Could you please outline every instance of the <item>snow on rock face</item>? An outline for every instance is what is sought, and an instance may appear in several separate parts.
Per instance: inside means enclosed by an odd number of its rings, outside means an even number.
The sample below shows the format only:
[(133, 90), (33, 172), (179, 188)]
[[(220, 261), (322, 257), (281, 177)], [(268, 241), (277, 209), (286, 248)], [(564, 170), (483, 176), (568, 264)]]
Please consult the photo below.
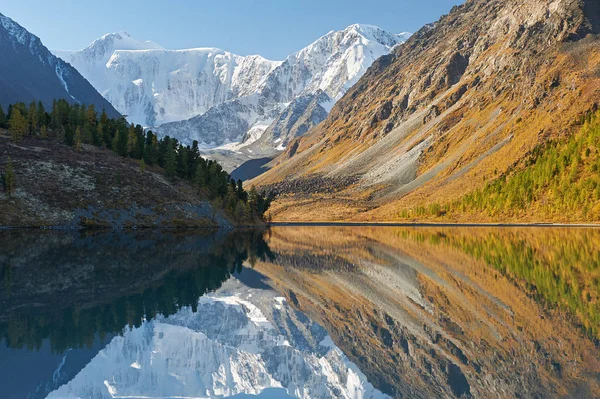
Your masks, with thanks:
[(170, 135), (189, 145), (194, 140), (216, 147), (243, 138), (253, 126), (270, 125), (293, 100), (300, 96), (314, 95), (321, 90), (335, 101), (364, 74), (368, 67), (379, 57), (390, 52), (393, 47), (405, 41), (409, 34), (391, 34), (373, 26), (355, 24), (341, 31), (333, 31), (281, 62), (267, 60), (259, 56), (239, 56), (219, 49), (205, 48), (182, 50), (166, 50), (151, 42), (138, 42), (125, 33), (106, 35), (79, 52), (55, 52), (72, 64), (131, 122), (153, 127), (160, 126), (158, 133), (163, 136)]
[(73, 52), (56, 52), (72, 64), (119, 110), (128, 117), (128, 121), (146, 126), (155, 126), (167, 122), (183, 120), (202, 114), (218, 104), (252, 93), (265, 77), (277, 64), (258, 56), (241, 57), (219, 49), (205, 48), (182, 50), (166, 50), (151, 42), (139, 42), (124, 34), (111, 34), (97, 40), (84, 50)]
[(53, 99), (63, 98), (72, 103), (78, 103), (93, 104), (98, 109), (106, 109), (110, 116), (117, 117), (118, 113), (81, 75), (76, 69), (51, 53), (42, 43), (40, 39), (28, 31), (10, 18), (0, 14), (0, 79), (0, 105), (6, 106), (16, 102), (22, 102), (41, 101), (48, 109), (52, 104)]
[(389, 53), (393, 47), (405, 41), (401, 36), (392, 34), (374, 26), (355, 24), (341, 31), (332, 31), (300, 51), (288, 57), (279, 68), (275, 69), (267, 81), (263, 91), (277, 100), (290, 102), (298, 95), (314, 94), (320, 89), (332, 98), (339, 99), (366, 71), (371, 64), (378, 58)]
[(115, 338), (70, 382), (50, 394), (49, 398), (171, 397), (192, 398), (226, 397), (240, 394), (264, 396), (273, 388), (285, 389), (290, 396), (300, 398), (387, 398), (369, 383), (364, 376), (332, 342), (324, 329), (290, 307), (275, 291), (250, 288), (233, 278), (215, 293), (200, 299), (196, 314), (188, 307), (167, 318), (158, 318)]
[[(389, 53), (393, 47), (404, 42), (408, 34), (394, 35), (373, 26), (355, 24), (341, 31), (332, 31), (298, 52), (291, 55), (273, 69), (256, 89), (259, 107), (254, 114), (259, 118), (240, 120), (235, 116), (231, 116), (232, 121), (238, 119), (235, 129), (238, 139), (240, 131), (256, 125), (269, 125), (283, 119), (281, 112), (285, 111), (288, 105), (298, 98), (314, 96), (321, 92), (328, 96), (335, 102), (353, 85), (358, 81), (374, 61), (381, 56)], [(232, 139), (231, 132), (212, 128), (207, 133), (206, 125), (214, 125), (213, 121), (207, 121), (207, 117), (197, 117), (186, 121), (169, 123), (160, 127), (159, 134), (175, 137), (188, 144), (193, 140), (207, 142), (205, 135), (209, 135), (217, 147)], [(295, 133), (285, 130), (281, 136), (293, 137)], [(220, 104), (216, 108), (230, 108), (225, 104)], [(271, 146), (271, 153), (277, 150), (276, 146)], [(213, 139), (223, 137), (220, 142)], [(280, 113), (272, 114), (278, 108)], [(308, 115), (303, 118), (300, 119), (311, 119)], [(264, 147), (260, 154), (265, 154)], [(218, 115), (224, 115), (222, 110)], [(247, 131), (243, 136), (248, 137)]]

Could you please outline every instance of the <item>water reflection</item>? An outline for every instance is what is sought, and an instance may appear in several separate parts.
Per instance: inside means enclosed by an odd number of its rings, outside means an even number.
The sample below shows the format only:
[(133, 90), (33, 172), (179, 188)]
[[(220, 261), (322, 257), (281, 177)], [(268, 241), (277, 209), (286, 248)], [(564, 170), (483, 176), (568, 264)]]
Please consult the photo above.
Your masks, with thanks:
[(600, 397), (600, 229), (541, 229), (342, 227), (277, 227), (266, 232), (249, 230), (215, 234), (169, 231), (115, 232), (108, 233), (0, 232), (0, 337), (7, 347), (0, 349), (0, 382), (7, 397), (201, 397), (324, 398), (437, 397)]
[(395, 228), (388, 227), (318, 228), (282, 228), (272, 229), (269, 245), (275, 256), (273, 261), (259, 264), (256, 269), (273, 280), (274, 285), (301, 310), (328, 330), (336, 344), (358, 365), (375, 387), (392, 396), (405, 397), (600, 397), (600, 367), (598, 351), (600, 230), (573, 229)]

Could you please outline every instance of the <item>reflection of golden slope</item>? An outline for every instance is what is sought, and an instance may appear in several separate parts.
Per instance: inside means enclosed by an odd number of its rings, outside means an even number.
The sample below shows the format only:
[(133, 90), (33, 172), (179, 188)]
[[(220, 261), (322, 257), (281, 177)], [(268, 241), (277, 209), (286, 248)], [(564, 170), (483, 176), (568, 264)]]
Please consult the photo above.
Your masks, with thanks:
[[(460, 375), (466, 376), (471, 394), (481, 397), (534, 396), (553, 397), (580, 393), (587, 397), (598, 397), (600, 369), (598, 351), (579, 329), (572, 326), (572, 317), (560, 310), (549, 310), (534, 300), (525, 283), (478, 260), (453, 243), (474, 241), (489, 238), (493, 231), (484, 229), (468, 230), (391, 228), (273, 228), (270, 247), (277, 257), (273, 263), (260, 263), (256, 267), (271, 279), (293, 304), (326, 327), (337, 345), (357, 364), (375, 386), (391, 394), (423, 397), (457, 395), (466, 390)], [(571, 231), (530, 230), (521, 235), (534, 249), (568, 233), (571, 241), (597, 239), (600, 233), (591, 236)], [(335, 269), (336, 258), (339, 264), (353, 264), (355, 269)], [(506, 239), (510, 239), (515, 231), (506, 231)], [(319, 272), (319, 263), (327, 266)]]

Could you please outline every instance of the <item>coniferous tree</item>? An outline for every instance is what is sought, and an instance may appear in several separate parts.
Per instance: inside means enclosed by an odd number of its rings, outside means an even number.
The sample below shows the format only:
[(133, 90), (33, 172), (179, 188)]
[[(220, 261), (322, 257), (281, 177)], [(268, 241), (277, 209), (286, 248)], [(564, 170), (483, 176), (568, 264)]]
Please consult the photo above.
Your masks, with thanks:
[(110, 134), (110, 130), (109, 125), (110, 125), (108, 116), (105, 110), (103, 110), (100, 117), (99, 123), (102, 128), (102, 140), (107, 147), (107, 148), (112, 149), (111, 144), (112, 146), (112, 138)]
[(1, 105), (0, 106), (0, 128), (6, 129), (8, 127), (6, 114), (5, 113)]
[(102, 125), (98, 124), (96, 128), (92, 130), (92, 144), (98, 147), (102, 147), (103, 132)]
[(39, 124), (38, 107), (36, 102), (32, 101), (30, 104), (28, 112), (28, 125), (27, 134), (31, 135), (39, 131)]
[(239, 199), (243, 201), (246, 201), (247, 199), (247, 194), (244, 190), (243, 187), (243, 183), (241, 179), (238, 179), (237, 182), (237, 188), (236, 190), (238, 198)]
[(15, 177), (13, 165), (12, 160), (9, 156), (7, 162), (5, 169), (4, 178), (3, 177), (4, 183), (4, 188), (6, 192), (9, 196), (13, 193), (16, 185), (15, 181)]
[(177, 161), (175, 152), (174, 147), (174, 139), (169, 139), (167, 145), (167, 150), (165, 156), (165, 173), (167, 177), (174, 177), (176, 173)]
[(79, 127), (77, 127), (75, 132), (74, 139), (74, 146), (77, 151), (81, 151), (82, 147), (82, 135), (81, 128)]
[[(16, 103), (9, 106), (5, 124), (11, 128), (14, 140), (20, 140), (28, 131), (39, 132), (41, 137), (52, 136), (79, 150), (86, 144), (103, 145), (122, 156), (140, 160), (140, 169), (145, 171), (146, 165), (159, 164), (169, 177), (179, 177), (195, 184), (201, 196), (207, 193), (217, 207), (221, 207), (237, 218), (247, 214), (250, 219), (263, 215), (270, 204), (271, 197), (254, 191), (249, 195), (244, 189), (241, 181), (234, 181), (218, 163), (201, 157), (198, 142), (194, 141), (192, 146), (184, 146), (175, 139), (168, 136), (160, 140), (149, 130), (146, 134), (140, 125), (130, 125), (124, 118), (110, 119), (104, 110), (98, 117), (93, 107), (76, 104), (71, 105), (66, 100), (55, 100), (50, 113), (45, 112), (42, 103), (32, 103), (28, 106), (23, 103)], [(582, 164), (582, 160), (567, 158), (561, 170), (577, 168)], [(523, 185), (526, 190), (532, 191), (535, 187), (530, 187), (528, 183)], [(0, 107), (0, 124), (3, 112)], [(597, 191), (600, 199), (600, 184)], [(3, 180), (6, 187), (6, 180), (4, 175)]]
[(206, 185), (206, 165), (201, 163), (197, 167), (194, 175), (193, 182), (200, 188), (205, 187)]
[(128, 146), (129, 138), (128, 129), (126, 125), (122, 121), (117, 128), (117, 133), (114, 140), (113, 146), (113, 150), (117, 152), (120, 155), (126, 157), (128, 156)]
[(137, 138), (134, 125), (132, 123), (129, 127), (128, 132), (127, 151), (129, 156), (133, 158), (135, 158), (135, 152), (137, 148)]
[(158, 152), (157, 144), (158, 144), (156, 136), (151, 132), (153, 131), (148, 131), (146, 135), (145, 143), (144, 148), (144, 153), (143, 157), (145, 161), (148, 165), (152, 165), (157, 163), (158, 159), (157, 158), (157, 150)]
[(43, 103), (39, 100), (37, 106), (38, 122), (38, 129), (40, 129), (40, 131), (43, 126), (47, 127), (48, 123), (48, 119)]
[(9, 129), (11, 130), (12, 134), (13, 141), (17, 142), (21, 140), (22, 137), (26, 134), (27, 128), (27, 122), (18, 108), (12, 108), (9, 123)]

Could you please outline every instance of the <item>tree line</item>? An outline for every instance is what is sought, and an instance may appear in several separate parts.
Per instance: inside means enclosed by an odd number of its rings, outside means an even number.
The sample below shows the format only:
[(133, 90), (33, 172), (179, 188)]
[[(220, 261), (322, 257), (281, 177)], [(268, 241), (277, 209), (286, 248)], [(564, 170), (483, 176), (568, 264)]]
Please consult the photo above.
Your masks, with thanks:
[(439, 217), (469, 213), (481, 213), (494, 218), (519, 216), (532, 212), (538, 215), (552, 219), (582, 220), (591, 221), (600, 220), (600, 112), (589, 114), (582, 118), (580, 130), (569, 136), (549, 140), (536, 146), (524, 160), (484, 186), (464, 195), (457, 200), (443, 204), (434, 203), (401, 210), (398, 215), (402, 218), (426, 217), (430, 216)]
[(10, 105), (7, 112), (0, 106), (0, 127), (11, 131), (13, 141), (17, 142), (26, 137), (54, 138), (61, 141), (79, 151), (83, 150), (83, 145), (90, 145), (111, 150), (121, 156), (138, 160), (143, 171), (148, 166), (155, 165), (163, 169), (165, 175), (170, 179), (181, 178), (195, 185), (201, 194), (206, 196), (237, 219), (263, 218), (273, 199), (273, 194), (259, 193), (253, 186), (248, 192), (244, 189), (241, 180), (235, 181), (216, 161), (207, 160), (200, 155), (198, 142), (194, 140), (191, 146), (182, 144), (176, 139), (168, 136), (160, 138), (151, 131), (145, 131), (141, 125), (129, 124), (124, 117), (110, 119), (105, 111), (98, 113), (93, 105), (70, 104), (63, 99), (53, 101), (51, 110), (46, 111), (42, 102), (31, 102), (28, 106), (23, 102)]

